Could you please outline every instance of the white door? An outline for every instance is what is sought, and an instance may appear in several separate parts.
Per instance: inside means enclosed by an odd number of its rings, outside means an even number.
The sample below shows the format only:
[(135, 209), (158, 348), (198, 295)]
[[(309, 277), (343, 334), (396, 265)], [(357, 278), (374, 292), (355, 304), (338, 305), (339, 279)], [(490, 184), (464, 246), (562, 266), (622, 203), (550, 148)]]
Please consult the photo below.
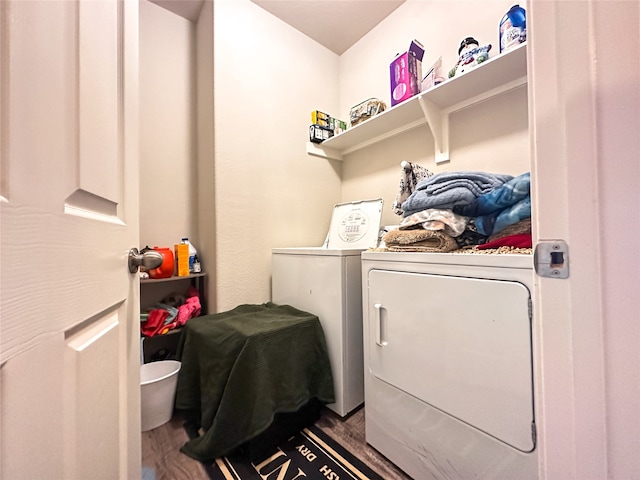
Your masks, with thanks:
[(63, 1), (0, 1), (0, 169), (1, 246), (0, 308), (0, 480), (140, 478), (140, 449), (138, 279), (127, 270), (127, 251), (138, 244), (138, 165), (137, 152), (138, 0)]
[(536, 392), (540, 479), (640, 479), (640, 414), (640, 368), (638, 312), (640, 308), (638, 238), (640, 234), (640, 36), (640, 2), (586, 1), (527, 2), (529, 65), (530, 125), (532, 136), (532, 195), (536, 241), (563, 239), (568, 245), (569, 279), (536, 277), (533, 323), (537, 336)]

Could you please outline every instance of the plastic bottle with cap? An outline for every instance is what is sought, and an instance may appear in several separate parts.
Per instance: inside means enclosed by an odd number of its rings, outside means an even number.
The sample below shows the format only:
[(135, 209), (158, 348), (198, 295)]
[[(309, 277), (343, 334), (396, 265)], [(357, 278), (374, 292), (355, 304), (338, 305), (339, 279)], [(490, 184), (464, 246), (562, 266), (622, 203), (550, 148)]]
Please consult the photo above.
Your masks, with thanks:
[(500, 53), (516, 46), (526, 41), (526, 10), (515, 3), (500, 21), (499, 30), (499, 49)]
[(197, 250), (189, 240), (188, 237), (183, 237), (181, 240), (183, 244), (185, 244), (189, 245), (189, 273), (194, 273), (194, 267), (193, 267), (195, 259), (197, 255)]

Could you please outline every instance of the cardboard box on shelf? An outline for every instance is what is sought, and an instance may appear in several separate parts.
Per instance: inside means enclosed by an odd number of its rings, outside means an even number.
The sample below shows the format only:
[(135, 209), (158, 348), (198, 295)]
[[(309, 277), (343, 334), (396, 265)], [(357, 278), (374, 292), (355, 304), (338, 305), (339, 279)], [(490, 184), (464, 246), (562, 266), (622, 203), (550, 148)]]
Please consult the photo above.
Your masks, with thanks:
[(176, 262), (177, 276), (187, 276), (190, 274), (189, 269), (189, 244), (175, 244), (174, 247)]
[(413, 40), (410, 44), (409, 49), (395, 58), (390, 65), (391, 107), (415, 95), (420, 92), (420, 85), (422, 78), (422, 60), (424, 53), (424, 48), (417, 40)]
[(330, 127), (333, 131), (335, 136), (347, 130), (347, 124), (343, 121), (333, 117), (331, 117), (330, 122)]
[(330, 123), (331, 117), (326, 113), (317, 110), (313, 110), (311, 114), (311, 123), (319, 125), (325, 127), (330, 127)]
[(332, 137), (334, 134), (333, 130), (328, 127), (323, 126), (315, 124), (309, 126), (309, 140), (314, 143), (320, 143), (325, 140)]
[(442, 72), (442, 57), (439, 57), (438, 59), (425, 75), (421, 83), (421, 93), (443, 82), (445, 78)]
[[(328, 114), (317, 110), (311, 112), (311, 120), (312, 125), (316, 125), (328, 129), (332, 131), (334, 135), (344, 132), (347, 128), (347, 123)], [(310, 138), (315, 138), (315, 136), (311, 134)]]

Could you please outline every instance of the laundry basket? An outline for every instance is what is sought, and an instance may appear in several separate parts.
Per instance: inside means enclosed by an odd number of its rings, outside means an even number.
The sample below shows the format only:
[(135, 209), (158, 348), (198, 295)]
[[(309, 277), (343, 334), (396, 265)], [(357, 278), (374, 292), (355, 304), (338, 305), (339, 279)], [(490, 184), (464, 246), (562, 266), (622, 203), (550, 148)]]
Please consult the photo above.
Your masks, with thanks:
[(168, 422), (172, 418), (178, 374), (181, 366), (180, 362), (172, 360), (167, 360), (141, 364), (141, 397), (142, 431), (147, 431), (158, 427)]

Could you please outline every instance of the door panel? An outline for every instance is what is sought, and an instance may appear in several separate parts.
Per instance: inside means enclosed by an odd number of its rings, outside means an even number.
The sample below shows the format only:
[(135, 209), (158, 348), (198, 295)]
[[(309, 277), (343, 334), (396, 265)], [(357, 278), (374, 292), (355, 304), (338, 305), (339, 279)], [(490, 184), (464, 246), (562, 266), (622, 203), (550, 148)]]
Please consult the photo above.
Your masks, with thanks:
[[(39, 342), (28, 351), (14, 357), (0, 367), (0, 429), (1, 441), (0, 448), (0, 478), (9, 480), (14, 479), (65, 479), (63, 463), (59, 460), (64, 456), (64, 445), (61, 439), (64, 426), (63, 366), (64, 358), (64, 345), (60, 336)], [(54, 439), (52, 432), (57, 433)]]
[(139, 300), (137, 275), (128, 273), (127, 255), (130, 248), (138, 245), (138, 79), (138, 0), (68, 1), (0, 1), (1, 76), (0, 103), (1, 242), (0, 321), (0, 479), (29, 478), (135, 478), (140, 476)]
[(533, 411), (531, 331), (528, 309), (529, 291), (523, 284), (516, 282), (413, 273), (374, 270), (369, 273), (369, 337), (366, 344), (369, 354), (371, 372), (379, 379), (523, 451), (531, 451), (534, 447), (531, 431)]
[(79, 103), (79, 188), (115, 206), (121, 198), (120, 178), (121, 173), (120, 151), (121, 151), (119, 126), (121, 122), (120, 113), (119, 79), (122, 69), (119, 51), (120, 28), (122, 24), (119, 20), (120, 12), (116, 2), (102, 1), (98, 2), (78, 2), (79, 57), (78, 61)]
[[(69, 334), (66, 339), (65, 366), (65, 417), (71, 420), (65, 426), (67, 453), (67, 478), (100, 478), (109, 479), (118, 478), (119, 464), (119, 444), (113, 440), (119, 438), (119, 392), (119, 364), (113, 353), (119, 350), (118, 329), (120, 325), (121, 310), (103, 315)], [(87, 455), (83, 448), (85, 444), (100, 452), (100, 456)], [(101, 365), (100, 375), (96, 377), (96, 365)]]

